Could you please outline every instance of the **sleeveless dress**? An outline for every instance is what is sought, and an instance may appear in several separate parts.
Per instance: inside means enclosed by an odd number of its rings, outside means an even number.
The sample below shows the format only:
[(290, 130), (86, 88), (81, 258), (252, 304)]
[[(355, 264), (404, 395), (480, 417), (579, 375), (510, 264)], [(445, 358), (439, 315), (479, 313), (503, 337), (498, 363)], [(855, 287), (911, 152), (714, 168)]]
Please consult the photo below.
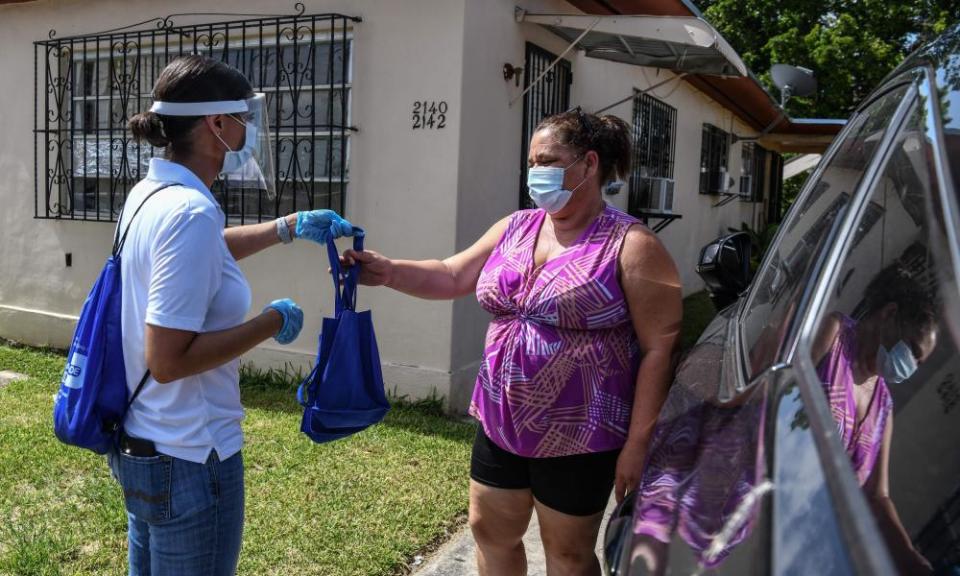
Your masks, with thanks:
[(469, 412), (480, 421), (487, 436), (501, 448), (524, 457), (555, 457), (620, 449), (625, 442), (630, 421), (640, 353), (627, 304), (618, 279), (618, 259), (627, 230), (639, 221), (607, 205), (579, 239), (555, 258), (537, 267), (534, 262), (535, 243), (547, 214), (542, 210), (516, 211), (480, 274), (476, 291), (479, 304), (494, 316), (486, 335), (485, 350)]
[(844, 446), (861, 485), (865, 484), (873, 469), (881, 448), (887, 421), (893, 409), (892, 397), (883, 378), (878, 376), (873, 399), (862, 423), (857, 424), (857, 412), (854, 396), (854, 380), (852, 367), (857, 354), (855, 329), (857, 323), (851, 318), (843, 315), (840, 319), (841, 325), (837, 338), (828, 354), (821, 362), (817, 370)]

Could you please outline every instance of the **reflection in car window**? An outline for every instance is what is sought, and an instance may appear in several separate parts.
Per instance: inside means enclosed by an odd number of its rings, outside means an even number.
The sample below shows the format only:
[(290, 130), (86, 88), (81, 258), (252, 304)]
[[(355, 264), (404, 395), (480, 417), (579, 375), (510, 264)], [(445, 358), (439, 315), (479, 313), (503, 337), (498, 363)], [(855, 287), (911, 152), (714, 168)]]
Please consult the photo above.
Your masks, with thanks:
[(763, 433), (763, 422), (770, 385), (755, 386), (730, 402), (721, 402), (718, 397), (727, 386), (718, 380), (728, 343), (728, 325), (735, 311), (728, 309), (713, 321), (678, 368), (676, 378), (660, 414), (650, 445), (647, 463), (638, 493), (633, 516), (634, 548), (632, 553), (635, 566), (643, 565), (648, 574), (691, 573), (709, 569), (713, 573), (746, 574), (766, 561), (757, 556), (764, 553), (753, 530), (760, 520), (761, 503), (768, 498), (773, 485), (768, 480)]
[(851, 568), (837, 521), (837, 513), (831, 500), (824, 472), (821, 466), (813, 435), (799, 389), (794, 382), (784, 387), (775, 414), (775, 436), (774, 451), (776, 458), (773, 475), (775, 486), (774, 494), (773, 567), (772, 573), (785, 576), (819, 574), (851, 574)]
[(952, 175), (954, 186), (960, 186), (960, 34), (945, 35), (928, 47), (928, 51), (935, 57), (941, 59), (936, 72), (936, 83), (939, 96), (939, 107), (941, 112), (944, 143), (946, 149), (948, 169), (952, 170)]
[(822, 251), (834, 225), (846, 210), (850, 198), (875, 152), (889, 121), (908, 89), (906, 84), (888, 92), (870, 105), (853, 120), (849, 130), (823, 171), (820, 179), (799, 205), (793, 207), (788, 223), (759, 277), (755, 280), (753, 289), (743, 321), (742, 330), (749, 377), (753, 378), (774, 363), (787, 332), (790, 328), (799, 298), (810, 278), (817, 255)]
[(960, 359), (956, 337), (942, 323), (944, 312), (943, 297), (957, 297), (939, 289), (939, 279), (953, 275), (949, 262), (937, 260), (932, 243), (944, 241), (933, 237), (928, 219), (934, 208), (931, 167), (933, 156), (931, 144), (924, 131), (924, 107), (916, 105), (896, 140), (841, 264), (810, 350), (841, 441), (899, 573), (922, 574), (936, 570), (951, 574), (960, 564), (960, 457), (960, 428), (956, 410), (960, 396)]

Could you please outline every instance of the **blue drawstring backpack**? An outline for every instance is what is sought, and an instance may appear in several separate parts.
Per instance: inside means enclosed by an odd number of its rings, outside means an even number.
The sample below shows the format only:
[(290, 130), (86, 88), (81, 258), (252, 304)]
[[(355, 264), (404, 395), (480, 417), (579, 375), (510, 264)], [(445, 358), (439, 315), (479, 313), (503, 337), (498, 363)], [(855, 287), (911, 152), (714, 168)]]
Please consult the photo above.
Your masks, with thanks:
[(128, 393), (122, 345), (121, 316), (121, 284), (120, 255), (132, 222), (147, 200), (161, 190), (174, 184), (165, 184), (149, 193), (133, 214), (121, 238), (119, 231), (122, 209), (115, 233), (112, 251), (83, 305), (55, 401), (53, 413), (55, 435), (64, 443), (89, 449), (100, 454), (108, 452), (130, 406), (149, 377), (149, 370), (145, 373), (132, 397), (128, 398)]
[[(379, 355), (370, 311), (356, 312), (356, 295), (359, 264), (354, 265), (346, 274), (341, 288), (341, 272), (337, 248), (332, 239), (326, 243), (335, 290), (335, 318), (324, 318), (315, 368), (300, 385), (297, 392), (298, 401), (305, 408), (300, 429), (315, 442), (320, 443), (336, 440), (358, 432), (382, 420), (390, 407), (385, 395)], [(354, 226), (354, 249), (362, 252), (364, 231)]]

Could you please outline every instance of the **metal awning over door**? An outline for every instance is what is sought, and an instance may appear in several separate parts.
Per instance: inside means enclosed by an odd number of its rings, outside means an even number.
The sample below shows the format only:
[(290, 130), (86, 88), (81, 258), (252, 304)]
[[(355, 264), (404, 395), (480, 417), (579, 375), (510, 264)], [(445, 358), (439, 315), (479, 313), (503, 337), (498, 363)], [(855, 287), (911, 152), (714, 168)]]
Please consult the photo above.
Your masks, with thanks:
[(736, 52), (708, 22), (696, 17), (627, 15), (598, 16), (586, 15), (532, 14), (518, 9), (516, 16), (517, 21), (538, 24), (580, 49), (589, 57), (636, 65), (661, 68), (681, 73), (727, 76), (748, 76), (748, 70)]

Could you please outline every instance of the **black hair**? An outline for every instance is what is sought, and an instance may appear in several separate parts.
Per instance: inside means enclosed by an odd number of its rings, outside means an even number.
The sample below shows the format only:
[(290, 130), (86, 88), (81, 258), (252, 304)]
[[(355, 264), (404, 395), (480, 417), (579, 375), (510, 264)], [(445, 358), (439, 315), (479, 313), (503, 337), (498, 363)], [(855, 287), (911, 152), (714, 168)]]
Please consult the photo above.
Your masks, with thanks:
[(877, 273), (865, 289), (863, 307), (865, 317), (872, 315), (890, 303), (896, 303), (899, 321), (902, 326), (908, 326), (924, 332), (937, 324), (937, 307), (936, 296), (933, 291), (922, 286), (910, 271), (903, 267), (898, 261)]
[[(253, 96), (251, 84), (240, 71), (223, 62), (202, 55), (190, 55), (176, 58), (163, 69), (153, 89), (153, 99), (166, 102), (197, 102), (246, 99)], [(135, 139), (139, 142), (145, 141), (158, 148), (168, 148), (177, 154), (188, 154), (191, 149), (190, 133), (203, 116), (166, 116), (147, 111), (133, 116), (129, 121), (129, 127)]]

